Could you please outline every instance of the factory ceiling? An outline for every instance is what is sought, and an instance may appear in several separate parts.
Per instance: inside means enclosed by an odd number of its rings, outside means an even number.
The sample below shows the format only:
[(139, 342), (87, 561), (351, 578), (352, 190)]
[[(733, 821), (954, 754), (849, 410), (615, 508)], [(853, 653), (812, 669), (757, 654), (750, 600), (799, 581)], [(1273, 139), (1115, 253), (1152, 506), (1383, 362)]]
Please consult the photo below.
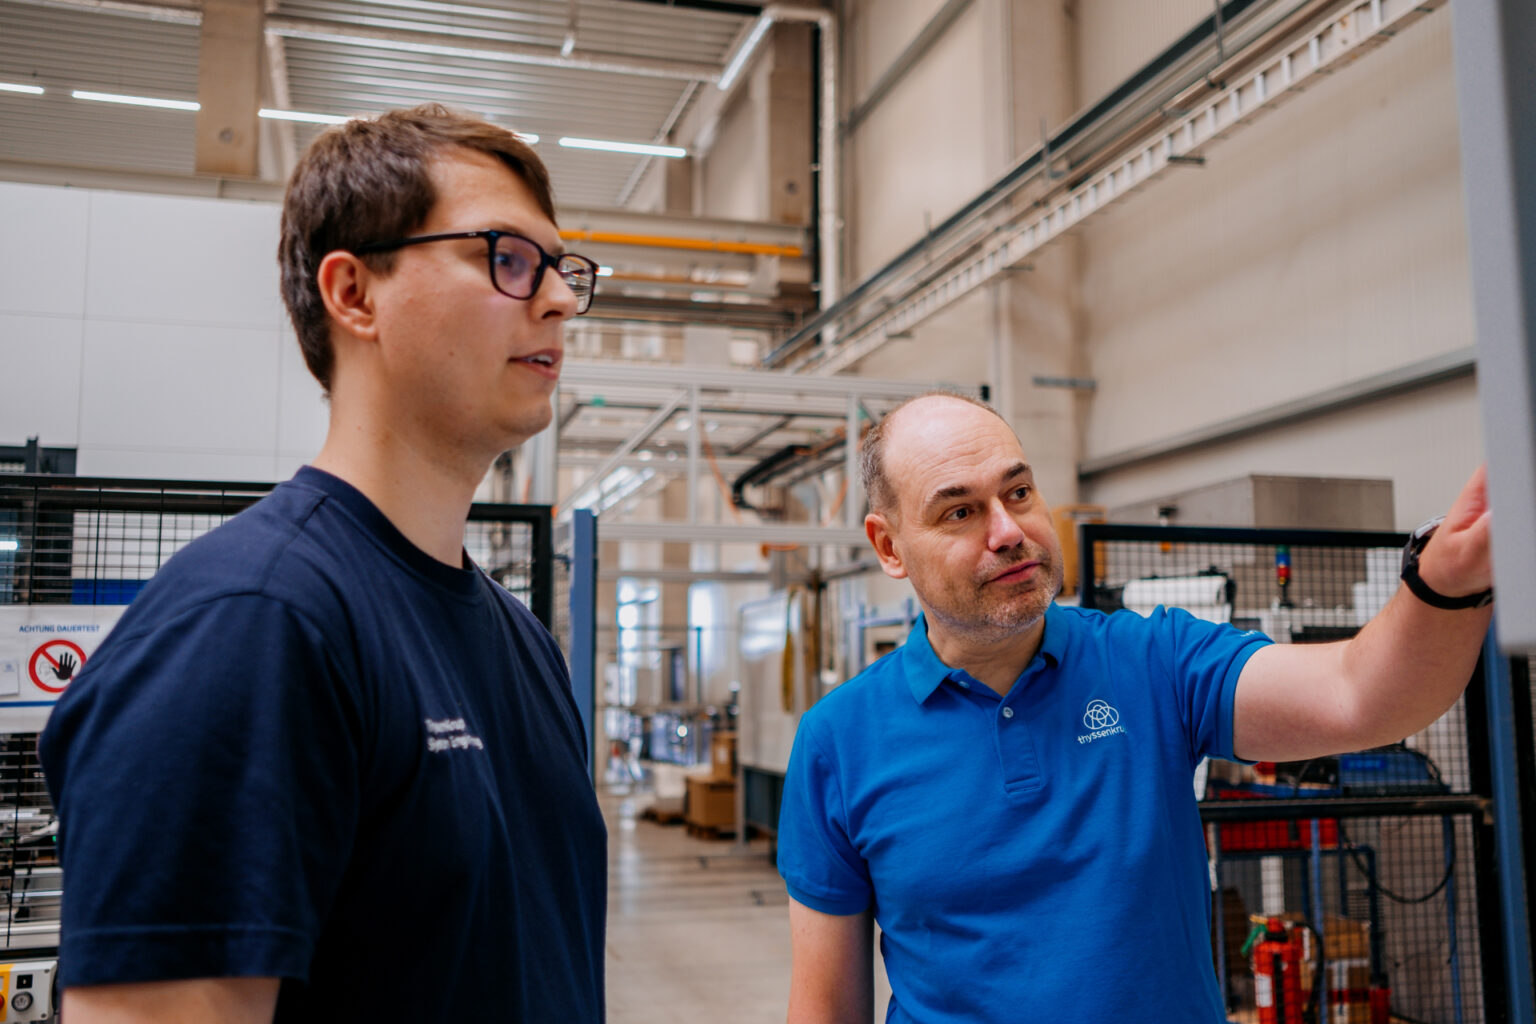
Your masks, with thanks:
[[(761, 4), (630, 0), (476, 0), (464, 4), (431, 0), (268, 0), (261, 24), (261, 108), (342, 117), (428, 101), (443, 102), (539, 137), (538, 149), (557, 183), (562, 207), (624, 206), (648, 158), (644, 155), (565, 148), (562, 136), (644, 144), (663, 142), (678, 119), (716, 81), (729, 54), (755, 19)], [(77, 91), (196, 103), (205, 6), (228, 0), (0, 0), (0, 163), (164, 175), (197, 173), (197, 112), (79, 99)], [(261, 179), (277, 183), (320, 125), (269, 118), (261, 122)]]

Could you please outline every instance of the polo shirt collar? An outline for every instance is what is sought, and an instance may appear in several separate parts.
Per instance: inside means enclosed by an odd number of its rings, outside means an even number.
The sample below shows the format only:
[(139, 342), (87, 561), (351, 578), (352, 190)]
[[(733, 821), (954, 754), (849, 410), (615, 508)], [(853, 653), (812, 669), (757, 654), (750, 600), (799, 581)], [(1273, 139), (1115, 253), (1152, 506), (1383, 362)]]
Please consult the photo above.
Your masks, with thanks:
[[(946, 679), (963, 677), (963, 670), (952, 668), (941, 661), (930, 645), (927, 634), (926, 617), (920, 613), (901, 649), (902, 667), (906, 682), (914, 699), (921, 705), (939, 688)], [(1067, 647), (1067, 618), (1060, 613), (1053, 601), (1046, 610), (1044, 635), (1038, 657), (1043, 657), (1053, 666), (1059, 665)]]

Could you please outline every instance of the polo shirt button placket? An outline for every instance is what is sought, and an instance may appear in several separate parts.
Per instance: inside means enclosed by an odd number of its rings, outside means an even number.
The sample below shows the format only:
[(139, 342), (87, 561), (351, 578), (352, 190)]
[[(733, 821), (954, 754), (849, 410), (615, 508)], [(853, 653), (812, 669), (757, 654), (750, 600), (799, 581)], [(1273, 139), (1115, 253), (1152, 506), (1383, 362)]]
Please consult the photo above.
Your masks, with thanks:
[(1002, 716), (1006, 719), (1010, 719), (1014, 717), (1014, 712), (1012, 708), (1006, 706), (1002, 708)]

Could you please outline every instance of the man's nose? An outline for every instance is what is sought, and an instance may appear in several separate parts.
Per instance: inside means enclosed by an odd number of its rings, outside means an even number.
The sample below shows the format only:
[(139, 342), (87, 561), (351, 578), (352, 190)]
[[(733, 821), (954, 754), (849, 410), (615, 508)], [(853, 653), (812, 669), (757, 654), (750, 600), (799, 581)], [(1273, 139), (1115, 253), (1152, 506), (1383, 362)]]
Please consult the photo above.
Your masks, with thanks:
[(1015, 518), (1001, 500), (993, 500), (988, 507), (988, 520), (987, 541), (990, 549), (999, 551), (1009, 549), (1023, 542), (1023, 532)]

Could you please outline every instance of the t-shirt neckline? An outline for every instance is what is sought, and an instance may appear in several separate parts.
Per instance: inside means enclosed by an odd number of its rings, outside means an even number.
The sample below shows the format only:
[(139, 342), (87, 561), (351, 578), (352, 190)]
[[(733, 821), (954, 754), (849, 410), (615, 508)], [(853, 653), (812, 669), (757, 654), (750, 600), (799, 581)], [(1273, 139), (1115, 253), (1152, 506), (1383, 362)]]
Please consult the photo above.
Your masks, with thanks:
[(320, 491), (339, 503), (376, 542), (428, 581), (458, 594), (473, 595), (479, 586), (479, 571), (464, 552), (463, 557), (469, 568), (454, 568), (432, 557), (409, 540), (367, 496), (350, 483), (326, 471), (307, 465), (300, 468), (292, 479), (294, 483)]

